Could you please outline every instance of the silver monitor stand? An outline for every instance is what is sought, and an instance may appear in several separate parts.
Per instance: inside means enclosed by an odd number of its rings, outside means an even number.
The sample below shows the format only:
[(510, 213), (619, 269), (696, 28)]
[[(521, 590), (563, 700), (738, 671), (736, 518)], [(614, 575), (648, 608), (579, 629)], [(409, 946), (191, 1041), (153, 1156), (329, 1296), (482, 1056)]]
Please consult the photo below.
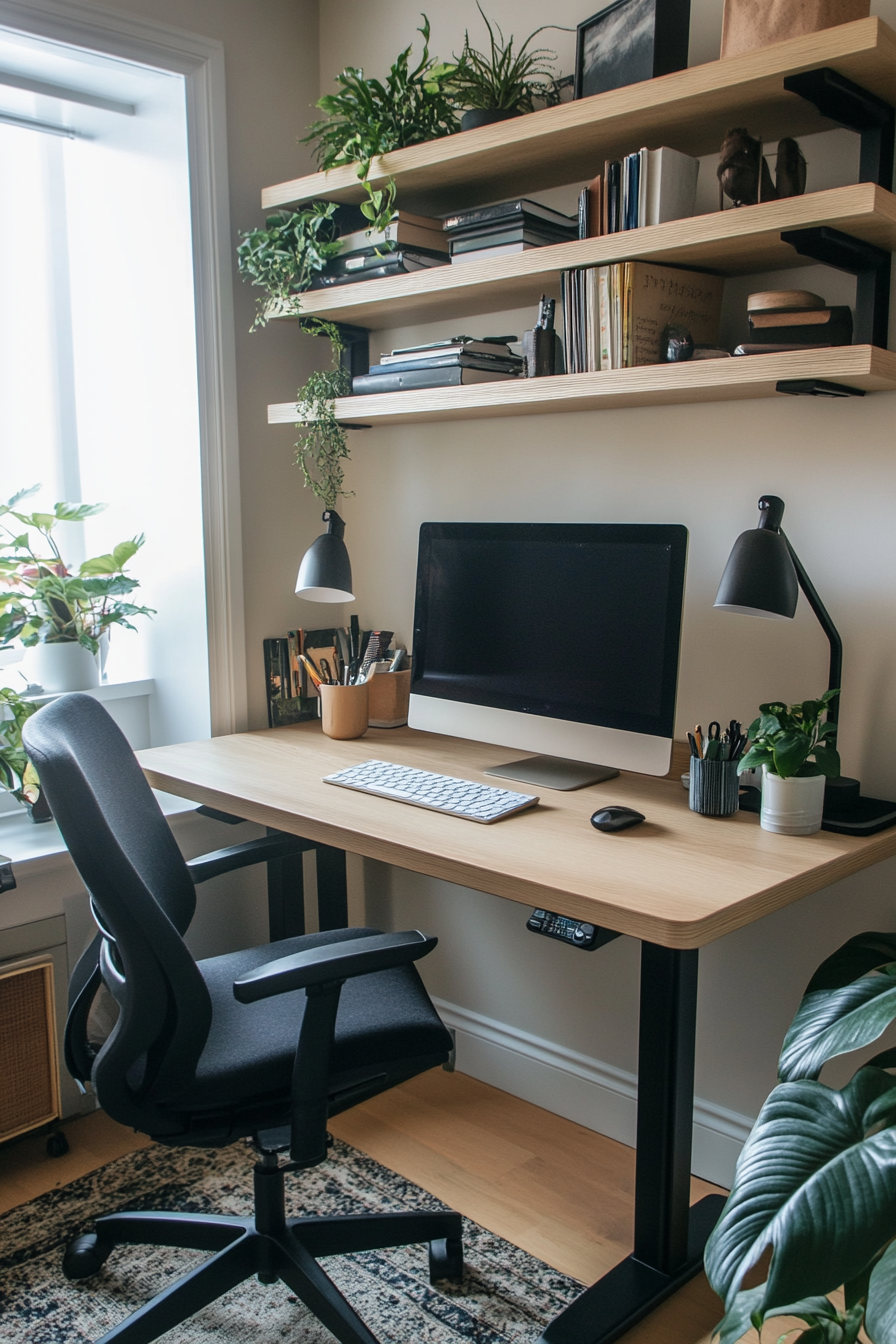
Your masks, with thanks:
[(545, 755), (538, 755), (486, 768), (483, 773), (562, 791), (570, 791), (619, 776), (619, 769)]

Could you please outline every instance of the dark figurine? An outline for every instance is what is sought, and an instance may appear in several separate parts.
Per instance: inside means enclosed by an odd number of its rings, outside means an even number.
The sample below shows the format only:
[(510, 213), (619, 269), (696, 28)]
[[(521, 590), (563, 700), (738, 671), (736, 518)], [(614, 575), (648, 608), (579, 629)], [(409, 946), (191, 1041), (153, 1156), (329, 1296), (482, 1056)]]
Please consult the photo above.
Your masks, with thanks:
[(735, 128), (729, 131), (721, 147), (720, 161), (717, 172), (720, 192), (720, 209), (724, 208), (723, 203), (723, 193), (738, 206), (776, 199), (776, 195), (767, 164), (762, 154), (762, 142), (750, 136), (746, 128)]
[(776, 163), (776, 177), (773, 185), (768, 165), (762, 153), (762, 141), (750, 136), (746, 128), (735, 128), (729, 131), (722, 145), (717, 173), (719, 184), (719, 209), (724, 208), (723, 196), (728, 196), (736, 206), (749, 205), (804, 194), (806, 181), (806, 162), (797, 142), (789, 137), (779, 140)]
[(665, 362), (685, 362), (691, 360), (694, 354), (695, 344), (692, 336), (689, 330), (682, 326), (669, 324), (664, 328), (661, 339), (661, 359)]
[(779, 140), (777, 153), (775, 182), (778, 199), (805, 194), (807, 165), (799, 145), (793, 138), (789, 137)]

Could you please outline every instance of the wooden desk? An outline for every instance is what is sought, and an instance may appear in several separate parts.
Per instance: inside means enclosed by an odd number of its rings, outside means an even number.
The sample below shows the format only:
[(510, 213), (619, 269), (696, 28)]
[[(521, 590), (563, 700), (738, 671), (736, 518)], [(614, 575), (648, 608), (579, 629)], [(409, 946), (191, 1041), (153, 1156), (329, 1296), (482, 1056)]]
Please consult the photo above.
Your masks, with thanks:
[[(361, 760), (380, 758), (487, 783), (502, 783), (482, 774), (484, 767), (525, 753), (407, 730), (372, 730), (361, 740), (340, 743), (324, 738), (317, 723), (147, 750), (137, 755), (152, 786), (328, 846), (357, 853), (532, 906), (539, 906), (642, 939), (634, 1253), (585, 1292), (545, 1329), (543, 1344), (610, 1344), (701, 1269), (704, 1243), (721, 1210), (721, 1197), (709, 1196), (689, 1210), (698, 948), (851, 873), (896, 854), (896, 829), (862, 840), (822, 832), (810, 837), (785, 837), (763, 832), (752, 814), (715, 819), (692, 814), (680, 782), (629, 775), (568, 794), (541, 789), (541, 805), (490, 827), (326, 785), (321, 777)], [(631, 804), (646, 815), (646, 823), (625, 833), (599, 834), (589, 825), (590, 814), (602, 803)]]

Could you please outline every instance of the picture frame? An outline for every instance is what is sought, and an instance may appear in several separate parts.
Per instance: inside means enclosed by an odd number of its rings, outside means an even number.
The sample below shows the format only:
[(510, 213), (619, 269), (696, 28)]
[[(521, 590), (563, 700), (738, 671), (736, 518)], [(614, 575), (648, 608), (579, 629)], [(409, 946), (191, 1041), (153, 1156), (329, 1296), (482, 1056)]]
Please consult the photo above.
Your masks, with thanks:
[(615, 0), (577, 27), (575, 75), (575, 100), (587, 97), (684, 69), (688, 60), (690, 0)]

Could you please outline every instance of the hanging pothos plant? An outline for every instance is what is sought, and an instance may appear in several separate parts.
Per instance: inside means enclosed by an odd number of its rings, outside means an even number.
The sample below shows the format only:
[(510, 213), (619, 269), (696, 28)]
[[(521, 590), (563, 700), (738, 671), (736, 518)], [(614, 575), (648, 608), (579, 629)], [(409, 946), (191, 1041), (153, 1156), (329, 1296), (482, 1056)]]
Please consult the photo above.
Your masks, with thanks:
[(291, 212), (284, 211), (268, 216), (265, 227), (241, 233), (242, 241), (236, 249), (240, 274), (265, 292), (258, 299), (258, 309), (252, 330), (264, 325), (273, 316), (298, 316), (300, 312), (300, 294), (309, 287), (313, 279), (340, 250), (334, 218), (338, 203), (317, 201)]
[(335, 417), (335, 400), (351, 393), (351, 374), (339, 364), (344, 345), (337, 326), (321, 319), (308, 319), (302, 322), (302, 329), (312, 335), (326, 337), (330, 340), (333, 358), (331, 370), (315, 371), (297, 393), (297, 403), (304, 416), (298, 425), (299, 437), (295, 446), (297, 463), (301, 468), (305, 484), (322, 503), (325, 509), (333, 509), (339, 496), (349, 496), (352, 492), (344, 490), (344, 463), (350, 456), (346, 432)]

